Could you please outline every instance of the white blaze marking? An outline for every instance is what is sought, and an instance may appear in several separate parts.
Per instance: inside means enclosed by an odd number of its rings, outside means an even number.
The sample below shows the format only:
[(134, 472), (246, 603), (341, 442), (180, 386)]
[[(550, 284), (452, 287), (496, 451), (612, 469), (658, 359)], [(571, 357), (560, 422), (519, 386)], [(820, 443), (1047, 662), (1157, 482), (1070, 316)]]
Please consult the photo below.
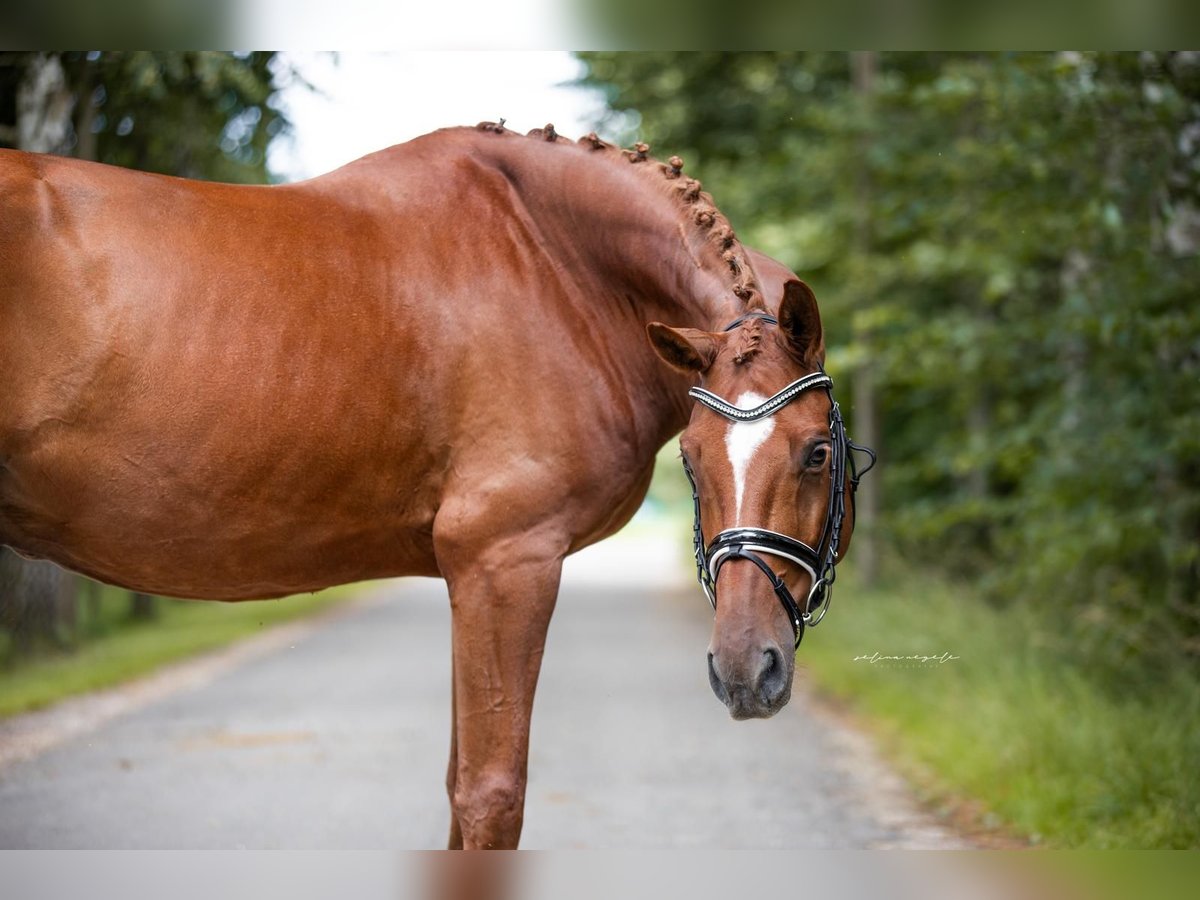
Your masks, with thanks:
[[(725, 442), (735, 481), (735, 525), (740, 524), (742, 505), (744, 496), (746, 477), (750, 464), (756, 452), (773, 431), (775, 424), (773, 417), (767, 417), (756, 421), (746, 422), (731, 422), (728, 428)], [(750, 409), (769, 399), (754, 392), (745, 392), (733, 404), (741, 409)]]

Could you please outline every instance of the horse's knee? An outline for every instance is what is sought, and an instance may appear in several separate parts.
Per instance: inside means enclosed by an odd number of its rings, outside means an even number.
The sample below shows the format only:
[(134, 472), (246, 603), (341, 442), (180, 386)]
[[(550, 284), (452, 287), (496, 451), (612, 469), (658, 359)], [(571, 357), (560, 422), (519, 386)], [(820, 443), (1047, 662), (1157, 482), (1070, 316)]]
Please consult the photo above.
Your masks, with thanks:
[(522, 822), (526, 780), (514, 773), (494, 773), (472, 778), (460, 773), (452, 790), (453, 811), (461, 828), (464, 845), (469, 848), (508, 849), (515, 848), (519, 839)]

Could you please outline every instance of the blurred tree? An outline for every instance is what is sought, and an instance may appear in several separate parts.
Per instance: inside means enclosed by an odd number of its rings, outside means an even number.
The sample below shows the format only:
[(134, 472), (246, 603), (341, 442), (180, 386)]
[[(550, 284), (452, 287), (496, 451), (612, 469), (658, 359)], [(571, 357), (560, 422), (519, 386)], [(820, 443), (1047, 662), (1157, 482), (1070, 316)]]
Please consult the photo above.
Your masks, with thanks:
[(139, 621), (153, 620), (157, 615), (157, 609), (154, 596), (140, 592), (132, 592), (130, 599), (130, 618)]
[[(166, 174), (243, 183), (267, 182), (266, 147), (287, 125), (285, 116), (270, 103), (280, 81), (298, 76), (274, 52), (232, 53), (206, 51), (94, 51), (54, 53), (0, 52), (0, 144), (69, 155)], [(21, 139), (37, 122), (49, 119), (59, 123), (37, 143)]]
[(61, 569), (49, 562), (24, 560), (6, 547), (0, 547), (0, 627), (11, 634), (14, 652), (27, 654), (38, 644), (62, 646), (69, 640), (75, 628), (77, 611), (74, 581)]
[[(1200, 146), (1200, 55), (1194, 53), (878, 54), (867, 91), (849, 53), (608, 53), (580, 54), (589, 69), (583, 81), (604, 91), (617, 126), (640, 122), (628, 134), (684, 156), (748, 241), (789, 264), (813, 284), (826, 314), (832, 371), (854, 382), (871, 365), (886, 458), (880, 474), (888, 501), (883, 523), (891, 543), (908, 557), (977, 580), (994, 599), (1036, 603), (1070, 612), (1075, 634), (1112, 661), (1169, 647), (1200, 657)], [(850, 409), (851, 426), (860, 437), (863, 409)]]
[[(265, 159), (268, 143), (287, 128), (287, 120), (271, 101), (282, 82), (299, 76), (273, 52), (238, 53), (179, 51), (0, 52), (0, 146), (66, 155), (165, 174), (242, 183), (265, 183), (270, 178)], [(29, 647), (39, 636), (60, 643), (73, 632), (77, 616), (76, 578), (47, 563), (30, 563), (6, 551), (0, 569), (0, 624), (18, 638), (17, 647)], [(153, 618), (154, 599), (146, 594), (130, 594), (130, 618)], [(97, 614), (99, 596), (89, 588), (89, 612)]]
[[(879, 426), (880, 413), (876, 387), (875, 354), (872, 348), (872, 329), (868, 321), (861, 321), (852, 340), (860, 349), (854, 373), (852, 403), (858, 441), (880, 454), (884, 454)], [(868, 588), (878, 581), (881, 564), (878, 528), (881, 506), (880, 478), (862, 480), (856, 497), (855, 518), (856, 559), (864, 583)], [(864, 131), (859, 138), (859, 159), (855, 198), (858, 214), (855, 236), (857, 252), (867, 257), (872, 251), (873, 231), (870, 220), (873, 189), (871, 171), (865, 160), (875, 137), (870, 131)], [(852, 55), (852, 81), (856, 102), (861, 106), (865, 122), (874, 123), (874, 95), (878, 56), (878, 51), (861, 51)], [(862, 299), (870, 303), (872, 293), (868, 289)]]

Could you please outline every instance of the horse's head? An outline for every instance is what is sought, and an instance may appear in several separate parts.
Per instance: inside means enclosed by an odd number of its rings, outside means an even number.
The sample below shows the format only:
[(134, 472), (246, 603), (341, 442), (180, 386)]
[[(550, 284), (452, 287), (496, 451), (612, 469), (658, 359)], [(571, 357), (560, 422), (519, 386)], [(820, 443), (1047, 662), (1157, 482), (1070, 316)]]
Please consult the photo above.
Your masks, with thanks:
[(717, 612), (708, 656), (711, 686), (735, 719), (772, 716), (790, 699), (796, 647), (805, 626), (816, 622), (825, 607), (836, 561), (847, 551), (853, 527), (852, 488), (855, 477), (847, 439), (823, 369), (824, 343), (818, 308), (811, 290), (800, 281), (787, 281), (777, 316), (752, 312), (718, 333), (653, 324), (647, 329), (657, 353), (675, 368), (701, 374), (701, 385), (690, 393), (698, 401), (681, 439), (682, 458), (696, 493), (696, 548), (700, 580)]

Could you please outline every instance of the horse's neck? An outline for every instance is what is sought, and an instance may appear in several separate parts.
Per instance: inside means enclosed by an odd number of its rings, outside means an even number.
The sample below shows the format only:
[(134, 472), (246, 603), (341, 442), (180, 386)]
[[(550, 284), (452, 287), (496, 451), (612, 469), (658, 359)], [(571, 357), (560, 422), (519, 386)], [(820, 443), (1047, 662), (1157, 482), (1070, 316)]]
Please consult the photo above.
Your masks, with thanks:
[[(552, 313), (571, 317), (612, 341), (602, 363), (622, 382), (639, 453), (652, 452), (686, 424), (690, 406), (686, 390), (691, 379), (674, 371), (654, 356), (644, 327), (651, 321), (716, 331), (745, 311), (745, 302), (733, 291), (736, 279), (715, 232), (728, 225), (700, 215), (706, 210), (716, 213), (695, 183), (695, 193), (685, 199), (679, 189), (695, 182), (670, 178), (656, 160), (630, 162), (617, 148), (594, 149), (518, 136), (451, 128), (351, 164), (341, 177), (370, 185), (373, 203), (378, 185), (428, 174), (437, 167), (443, 177), (478, 179), (474, 185), (503, 205), (503, 215), (517, 217), (510, 232), (532, 243), (528, 253), (541, 256), (545, 265), (524, 267), (529, 278), (542, 280), (527, 286), (535, 302), (563, 304)], [(496, 219), (487, 218), (462, 227), (507, 228)], [(379, 167), (364, 183), (361, 177)]]
[[(733, 292), (736, 279), (719, 239), (697, 222), (704, 208), (719, 216), (706, 197), (681, 198), (677, 179), (671, 179), (654, 160), (631, 162), (615, 148), (591, 151), (580, 147), (548, 144), (516, 136), (483, 135), (482, 145), (513, 186), (535, 233), (561, 271), (573, 282), (577, 314), (605, 328), (637, 351), (624, 354), (630, 405), (638, 410), (631, 424), (647, 442), (636, 441), (652, 452), (685, 426), (692, 407), (686, 389), (694, 378), (677, 373), (651, 353), (645, 327), (651, 321), (716, 331), (746, 311), (746, 301)], [(737, 254), (754, 284), (750, 265), (739, 245)]]
[(630, 163), (614, 148), (590, 151), (577, 146), (551, 145), (529, 137), (481, 135), (481, 141), (514, 185), (537, 233), (557, 262), (564, 265), (592, 305), (605, 296), (625, 309), (633, 308), (640, 313), (642, 326), (651, 321), (715, 330), (744, 311), (744, 302), (732, 293), (734, 278), (719, 248), (695, 220), (695, 207), (675, 196), (670, 181), (654, 160)]

